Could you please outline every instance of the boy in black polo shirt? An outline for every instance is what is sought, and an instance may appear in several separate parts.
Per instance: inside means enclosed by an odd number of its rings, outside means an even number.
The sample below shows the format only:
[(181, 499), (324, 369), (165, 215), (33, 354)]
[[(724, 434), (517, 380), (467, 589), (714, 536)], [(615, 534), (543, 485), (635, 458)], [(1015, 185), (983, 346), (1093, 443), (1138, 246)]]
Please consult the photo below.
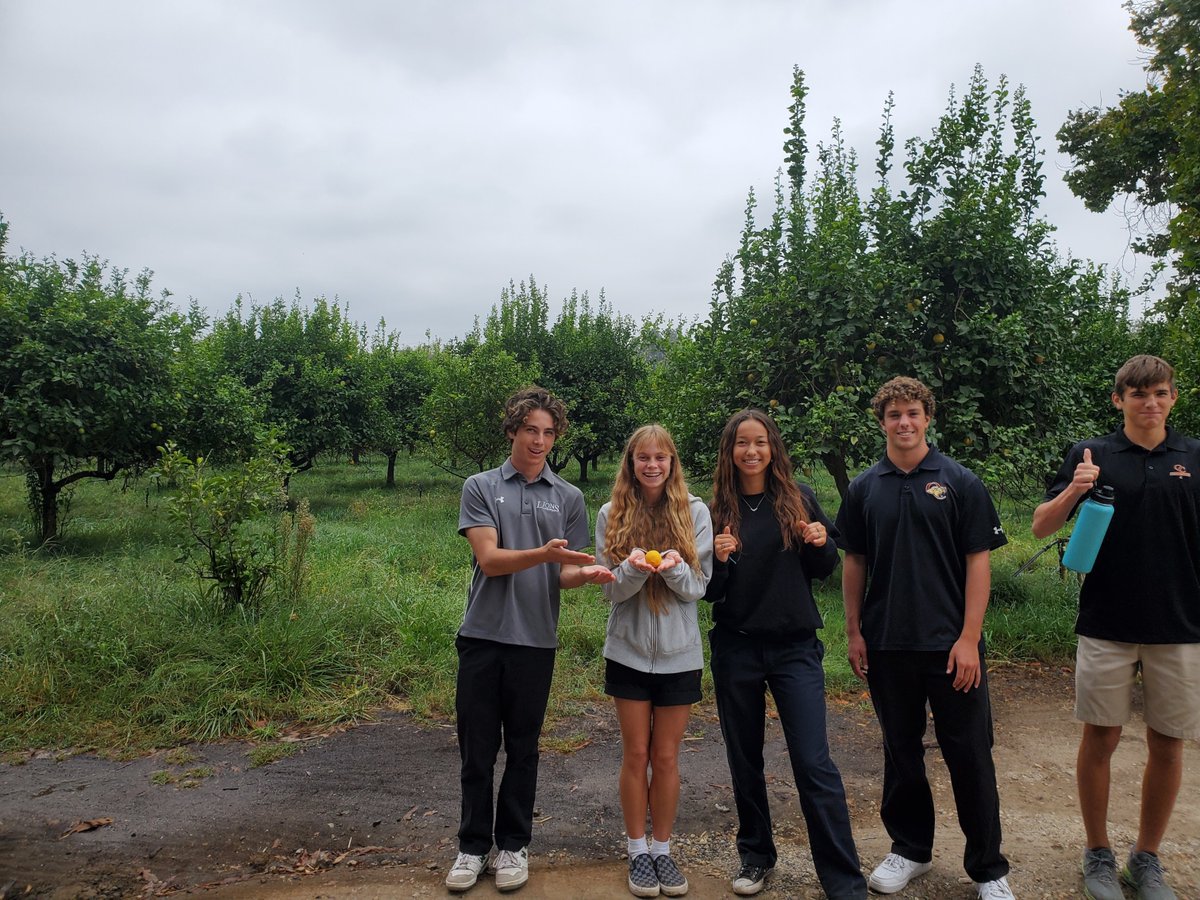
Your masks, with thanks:
[(1111, 400), (1123, 414), (1123, 427), (1108, 435), (1080, 442), (1069, 453), (1033, 517), (1033, 534), (1043, 538), (1059, 530), (1097, 482), (1115, 488), (1114, 513), (1093, 568), (1081, 587), (1077, 622), (1076, 715), (1084, 724), (1077, 762), (1077, 783), (1086, 839), (1083, 861), (1085, 892), (1098, 900), (1122, 900), (1107, 826), (1107, 813), (1112, 757), (1130, 713), (1133, 682), (1140, 669), (1143, 686), (1148, 757), (1144, 773), (1138, 837), (1121, 877), (1146, 900), (1169, 900), (1177, 895), (1166, 886), (1158, 856), (1181, 781), (1183, 740), (1200, 738), (1200, 442), (1173, 432), (1165, 423), (1177, 396), (1172, 366), (1156, 356), (1138, 355), (1128, 361), (1117, 373)]
[(960, 825), (966, 838), (964, 867), (984, 900), (1007, 900), (1014, 897), (1007, 883), (1008, 863), (1002, 852), (998, 794), (992, 754), (992, 724), (983, 653), (982, 626), (990, 590), (990, 551), (1007, 543), (993, 504), (980, 479), (924, 441), (936, 405), (929, 389), (914, 378), (898, 377), (881, 386), (871, 404), (887, 440), (885, 457), (851, 482), (838, 515), (839, 545), (845, 550), (843, 588), (850, 663), (857, 676), (867, 681), (885, 743), (885, 766), (881, 817), (892, 840), (892, 850), (871, 875), (868, 886), (878, 893), (895, 893), (931, 868), (936, 814), (923, 760), (927, 701), (933, 713), (938, 741), (951, 776)]
[[(611, 571), (580, 550), (591, 540), (582, 492), (553, 473), (545, 464), (546, 455), (567, 426), (565, 405), (542, 388), (530, 387), (515, 394), (507, 401), (503, 426), (513, 448), (503, 466), (468, 478), (463, 488), (458, 529), (470, 542), (474, 560), (466, 612), (456, 640), (459, 662), (456, 699), (457, 728), (461, 759), (462, 805), (458, 855), (445, 881), (449, 890), (459, 892), (472, 888), (485, 868), (494, 873), (499, 891), (514, 890), (526, 883), (538, 764), (538, 742), (549, 696), (557, 641), (559, 589), (616, 580)], [(505, 769), (493, 812), (494, 769), (502, 739), (506, 753)], [(494, 842), (498, 854), (489, 859)]]

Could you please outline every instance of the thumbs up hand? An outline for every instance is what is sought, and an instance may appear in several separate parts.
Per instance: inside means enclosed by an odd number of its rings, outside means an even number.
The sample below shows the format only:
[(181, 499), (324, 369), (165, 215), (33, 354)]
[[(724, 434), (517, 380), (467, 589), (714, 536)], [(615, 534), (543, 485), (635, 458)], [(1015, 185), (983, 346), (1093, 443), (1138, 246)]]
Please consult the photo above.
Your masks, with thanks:
[(714, 554), (718, 561), (722, 563), (727, 562), (731, 554), (737, 550), (738, 546), (738, 541), (736, 537), (731, 534), (731, 528), (726, 525), (722, 532), (714, 537)]
[(1101, 469), (1093, 463), (1091, 449), (1086, 447), (1083, 452), (1083, 460), (1076, 467), (1071, 485), (1077, 495), (1089, 493), (1097, 483)]

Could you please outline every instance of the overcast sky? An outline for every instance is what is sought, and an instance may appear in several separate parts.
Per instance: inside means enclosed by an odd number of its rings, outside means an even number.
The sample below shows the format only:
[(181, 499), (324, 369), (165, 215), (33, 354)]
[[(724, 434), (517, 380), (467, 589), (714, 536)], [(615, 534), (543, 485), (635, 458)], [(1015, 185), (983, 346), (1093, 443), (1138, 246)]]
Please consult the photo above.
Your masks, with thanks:
[(133, 270), (152, 269), (155, 287), (223, 314), (238, 294), (254, 301), (338, 296), (355, 319), (373, 326), (381, 317), (408, 343), (463, 335), (497, 300), (504, 285), (534, 276), (556, 303), (573, 289), (605, 294), (619, 312), (703, 315), (720, 262), (736, 248), (749, 188), (768, 199), (782, 153), (793, 64), (807, 72), (810, 146), (827, 137), (835, 116), (869, 173), (885, 96), (894, 90), (896, 138), (929, 135), (953, 83), (964, 88), (978, 62), (993, 85), (1000, 74), (1027, 87), (1046, 157), (1047, 198), (1042, 207), (1062, 250), (1143, 276), (1119, 213), (1091, 214), (1066, 189), (1053, 135), (1071, 108), (1112, 103), (1146, 82), (1120, 0), (697, 0), (334, 2), (311, 0), (0, 0), (0, 211), (10, 223), (10, 249), (75, 258), (86, 251)]

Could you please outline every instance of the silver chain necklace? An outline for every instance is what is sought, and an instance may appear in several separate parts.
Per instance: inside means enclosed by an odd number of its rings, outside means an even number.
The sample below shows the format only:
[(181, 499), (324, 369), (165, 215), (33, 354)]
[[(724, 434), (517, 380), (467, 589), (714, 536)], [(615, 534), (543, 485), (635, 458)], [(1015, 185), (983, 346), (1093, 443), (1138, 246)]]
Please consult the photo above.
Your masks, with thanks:
[(765, 492), (760, 497), (757, 505), (751, 505), (745, 495), (739, 495), (751, 512), (757, 512), (766, 498)]

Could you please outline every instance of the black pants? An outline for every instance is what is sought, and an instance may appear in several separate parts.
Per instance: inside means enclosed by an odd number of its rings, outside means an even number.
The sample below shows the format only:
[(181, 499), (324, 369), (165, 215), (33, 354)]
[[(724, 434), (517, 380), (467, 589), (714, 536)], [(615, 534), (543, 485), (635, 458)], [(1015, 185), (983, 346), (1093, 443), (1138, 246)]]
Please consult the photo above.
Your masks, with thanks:
[[(459, 636), (456, 640), (459, 662), (456, 699), (457, 729), (460, 749), (462, 802), (458, 850), (480, 856), (489, 852), (494, 844), (500, 850), (517, 850), (530, 844), (539, 757), (538, 744), (549, 696), (555, 657), (555, 650), (511, 645)], [(506, 757), (493, 820), (494, 770), (502, 739)]]
[(737, 845), (740, 858), (747, 864), (772, 867), (777, 860), (764, 769), (765, 692), (771, 690), (784, 734), (816, 872), (826, 895), (835, 900), (857, 900), (868, 896), (853, 838), (842, 778), (829, 753), (822, 661), (824, 648), (815, 635), (796, 642), (767, 642), (716, 626), (710, 633), (711, 667), (720, 723), (729, 762), (739, 820)]
[(932, 711), (937, 740), (950, 774), (960, 827), (965, 835), (964, 869), (975, 882), (993, 881), (1009, 873), (1009, 864), (1001, 852), (1001, 829), (998, 794), (992, 753), (993, 733), (985, 666), (981, 652), (982, 683), (966, 693), (953, 689), (953, 674), (946, 674), (948, 652), (869, 651), (868, 681), (872, 700), (882, 731), (886, 753), (881, 817), (892, 842), (892, 852), (916, 862), (931, 862), (935, 825), (934, 802), (925, 770), (923, 740), (926, 730), (926, 701)]

